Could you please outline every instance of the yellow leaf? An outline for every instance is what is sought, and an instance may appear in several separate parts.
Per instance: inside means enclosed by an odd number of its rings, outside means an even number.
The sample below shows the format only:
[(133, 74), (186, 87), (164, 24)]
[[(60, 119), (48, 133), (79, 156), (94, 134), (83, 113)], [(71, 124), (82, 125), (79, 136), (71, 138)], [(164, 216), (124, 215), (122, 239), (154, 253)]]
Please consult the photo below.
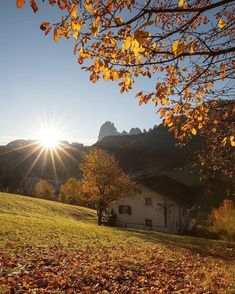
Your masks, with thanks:
[(115, 19), (117, 24), (119, 25), (123, 24), (123, 21), (121, 17), (120, 16), (116, 16)]
[(154, 24), (155, 22), (155, 25), (156, 27), (159, 20), (159, 17), (157, 15), (155, 18)]
[(152, 99), (152, 101), (155, 105), (156, 107), (158, 103), (158, 98), (156, 97)]
[(114, 80), (118, 80), (119, 76), (117, 71), (113, 71), (112, 74), (113, 81)]
[(16, 3), (16, 7), (18, 8), (22, 8), (25, 4), (25, 0), (17, 0)]
[(166, 101), (163, 97), (161, 100), (161, 104), (164, 105), (166, 104)]
[(87, 1), (84, 5), (86, 10), (87, 10), (91, 13), (93, 13), (93, 8), (92, 3), (87, 3)]
[(186, 4), (184, 0), (180, 0), (178, 3), (178, 7), (183, 8), (187, 5)]
[(223, 19), (221, 18), (219, 18), (218, 25), (220, 29), (224, 29), (226, 25)]
[(72, 27), (74, 31), (79, 32), (81, 28), (81, 26), (79, 22), (72, 21)]
[(141, 55), (139, 54), (138, 53), (137, 58), (138, 61), (141, 65), (143, 62), (143, 60)]
[(57, 42), (58, 42), (60, 38), (59, 30), (60, 29), (56, 28), (54, 30), (54, 41)]
[(72, 18), (76, 19), (77, 18), (78, 10), (76, 6), (74, 6), (71, 12), (71, 14)]
[(73, 37), (75, 38), (73, 39), (78, 39), (80, 33), (78, 31), (74, 31)]
[(103, 71), (104, 75), (104, 77), (103, 75), (104, 80), (109, 80), (110, 78), (110, 72), (109, 68), (104, 67)]
[(131, 42), (132, 40), (130, 36), (128, 36), (125, 40), (122, 46), (122, 50), (124, 53), (124, 51), (129, 49), (131, 45)]
[(175, 56), (179, 55), (183, 53), (185, 49), (185, 42), (181, 42), (181, 44), (178, 39), (172, 44), (172, 52), (173, 52)]
[(197, 133), (196, 129), (194, 128), (192, 128), (191, 133), (194, 135), (198, 134)]
[(94, 28), (95, 27), (99, 26), (101, 19), (99, 16), (97, 17), (96, 18), (93, 23)]
[(214, 86), (212, 82), (210, 82), (207, 84), (207, 88), (213, 88)]
[(225, 137), (222, 141), (222, 143), (225, 143), (227, 141), (227, 137)]
[(189, 53), (192, 54), (195, 52), (195, 45), (192, 41), (188, 46)]
[(234, 136), (230, 136), (230, 142), (232, 147), (235, 147), (235, 143)]
[(131, 79), (128, 77), (126, 77), (125, 80), (125, 85), (128, 86), (131, 84)]
[(203, 127), (202, 123), (199, 123), (198, 128), (199, 129), (201, 129)]

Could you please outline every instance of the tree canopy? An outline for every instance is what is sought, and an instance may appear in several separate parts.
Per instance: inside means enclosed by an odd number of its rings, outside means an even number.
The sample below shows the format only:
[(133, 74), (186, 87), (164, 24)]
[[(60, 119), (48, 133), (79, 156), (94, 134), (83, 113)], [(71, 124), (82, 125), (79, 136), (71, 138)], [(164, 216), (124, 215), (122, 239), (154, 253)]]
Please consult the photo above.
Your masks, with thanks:
[(78, 180), (74, 178), (69, 178), (62, 186), (61, 184), (59, 196), (60, 201), (71, 204), (81, 204), (82, 194), (82, 189), (81, 182)]
[[(210, 110), (215, 106), (215, 112), (218, 106), (211, 102), (219, 100), (234, 100), (234, 94), (235, 62), (234, 58), (235, 48), (234, 42), (235, 20), (235, 0), (219, 0), (215, 1), (207, 0), (149, 0), (145, 1), (129, 0), (48, 0), (49, 4), (54, 6), (61, 11), (61, 18), (55, 24), (45, 20), (40, 27), (47, 35), (53, 28), (54, 34), (54, 41), (58, 42), (60, 38), (75, 38), (74, 52), (80, 65), (90, 73), (90, 82), (96, 82), (100, 79), (115, 81), (119, 84), (121, 93), (131, 90), (135, 81), (142, 77), (151, 78), (155, 81), (153, 89), (144, 89), (136, 94), (140, 104), (145, 104), (152, 101), (160, 115), (164, 123), (176, 137), (182, 139), (205, 133), (214, 135), (222, 127), (223, 135), (220, 139), (219, 146), (225, 150), (235, 146), (234, 121), (235, 103), (231, 104), (232, 122), (223, 130), (223, 124), (218, 124), (218, 119), (212, 119)], [(38, 11), (38, 6), (35, 0), (29, 0), (34, 12)], [(17, 0), (17, 7), (23, 7), (25, 0)], [(226, 107), (223, 112), (226, 116)]]
[(40, 198), (50, 199), (54, 199), (54, 190), (52, 185), (46, 180), (41, 180), (37, 182), (34, 189), (37, 196), (42, 197)]

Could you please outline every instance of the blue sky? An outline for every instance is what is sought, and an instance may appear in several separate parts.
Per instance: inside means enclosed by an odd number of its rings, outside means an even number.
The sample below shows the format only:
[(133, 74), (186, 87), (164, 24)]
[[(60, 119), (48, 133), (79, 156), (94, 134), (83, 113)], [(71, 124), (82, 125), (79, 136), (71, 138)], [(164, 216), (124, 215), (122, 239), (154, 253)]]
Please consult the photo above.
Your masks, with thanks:
[(108, 120), (113, 122), (119, 131), (128, 130), (132, 127), (146, 128), (147, 129), (160, 122), (153, 104), (139, 106), (134, 93), (142, 88), (147, 89), (156, 81), (143, 80), (136, 83), (134, 91), (120, 95), (118, 86), (114, 83), (104, 81), (93, 84), (89, 82), (89, 74), (81, 70), (73, 53), (73, 41), (63, 40), (56, 44), (52, 39), (52, 35), (45, 37), (39, 28), (42, 21), (51, 19), (57, 15), (57, 10), (41, 5), (41, 10), (35, 15), (28, 5), (20, 10), (16, 10), (15, 0), (1, 0), (0, 7), (0, 46), (1, 50), (0, 59), (0, 145), (5, 144), (15, 139), (25, 139), (34, 137), (40, 127), (40, 123), (47, 121), (63, 128), (63, 134), (61, 139), (80, 142), (89, 145), (96, 142), (100, 125)]

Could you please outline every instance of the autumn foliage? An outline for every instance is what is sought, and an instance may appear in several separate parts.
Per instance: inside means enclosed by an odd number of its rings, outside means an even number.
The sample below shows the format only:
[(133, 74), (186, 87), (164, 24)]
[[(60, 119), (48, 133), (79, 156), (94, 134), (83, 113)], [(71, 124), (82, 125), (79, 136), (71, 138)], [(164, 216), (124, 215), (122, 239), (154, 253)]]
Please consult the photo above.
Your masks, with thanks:
[(97, 149), (93, 149), (90, 153), (86, 155), (80, 167), (83, 174), (82, 185), (85, 199), (90, 201), (96, 204), (97, 213), (98, 219), (98, 224), (101, 225), (103, 215), (106, 210), (114, 201), (133, 194), (139, 192), (138, 185), (129, 178), (121, 169), (117, 161), (113, 155), (110, 155), (104, 151)]
[(154, 232), (132, 231), (97, 226), (94, 222), (95, 215), (92, 210), (60, 203), (16, 195), (0, 193), (0, 218), (1, 222), (0, 231), (0, 293), (24, 294), (29, 293), (72, 294), (76, 293), (93, 294), (129, 294), (182, 293), (186, 294), (197, 293), (232, 293), (235, 286), (234, 272), (235, 260), (235, 248), (234, 243), (220, 242), (184, 236), (178, 236)]
[[(226, 149), (225, 153), (235, 146), (234, 121), (235, 105), (230, 103), (233, 120), (229, 127), (223, 128), (223, 119), (211, 119), (210, 110), (214, 107), (211, 101), (227, 100), (234, 101), (234, 77), (235, 71), (234, 22), (235, 6), (233, 0), (203, 1), (199, 0), (151, 1), (123, 0), (119, 1), (85, 0), (48, 0), (49, 4), (57, 7), (63, 14), (54, 25), (46, 20), (40, 25), (46, 36), (52, 29), (54, 32), (54, 41), (58, 42), (61, 38), (73, 38), (75, 42), (74, 49), (74, 54), (82, 68), (89, 72), (91, 82), (96, 82), (100, 79), (117, 82), (121, 93), (131, 90), (136, 80), (141, 77), (152, 78), (153, 82), (153, 89), (144, 89), (136, 94), (140, 104), (151, 102), (155, 105), (164, 123), (177, 138), (184, 139), (198, 134), (210, 136), (217, 132), (223, 132), (223, 137), (219, 136), (218, 149)], [(26, 1), (18, 0), (17, 7), (23, 7)], [(29, 0), (35, 12), (35, 1)], [(210, 160), (214, 156), (213, 151)]]
[(74, 204), (81, 204), (82, 194), (82, 189), (81, 182), (78, 180), (74, 178), (70, 178), (60, 187), (59, 200), (65, 203)]
[(235, 208), (232, 201), (227, 199), (225, 199), (221, 205), (217, 208), (213, 209), (212, 213), (211, 214), (212, 230), (218, 234), (226, 237), (235, 239)]
[[(159, 108), (160, 115), (164, 118), (164, 123), (177, 132), (173, 125), (179, 114), (187, 114), (187, 120), (181, 129), (183, 137), (186, 132), (194, 134), (203, 127), (203, 118), (207, 113), (208, 107), (202, 104), (209, 98), (214, 97), (220, 98), (229, 97), (232, 86), (231, 81), (234, 76), (234, 62), (233, 57), (235, 50), (232, 39), (234, 30), (234, 4), (232, 0), (215, 2), (209, 1), (161, 1), (147, 2), (132, 0), (113, 1), (89, 0), (81, 1), (76, 0), (68, 1), (49, 0), (49, 4), (56, 6), (66, 14), (54, 25), (46, 21), (42, 23), (41, 28), (46, 33), (54, 27), (54, 39), (57, 43), (60, 38), (75, 38), (74, 52), (78, 57), (78, 61), (81, 65), (87, 60), (92, 60), (93, 64), (84, 68), (91, 73), (90, 79), (93, 83), (100, 79), (118, 81), (122, 92), (130, 90), (138, 76), (155, 77), (157, 82), (153, 91), (147, 93), (143, 91), (137, 94), (140, 103), (146, 103), (152, 100)], [(22, 7), (26, 1), (17, 1), (17, 7)], [(224, 88), (228, 82), (231, 87)], [(31, 5), (34, 5), (35, 1), (30, 0)]]
[(40, 180), (40, 181), (36, 183), (34, 190), (35, 190), (35, 194), (39, 197), (47, 199), (54, 199), (54, 189), (52, 185), (46, 180)]

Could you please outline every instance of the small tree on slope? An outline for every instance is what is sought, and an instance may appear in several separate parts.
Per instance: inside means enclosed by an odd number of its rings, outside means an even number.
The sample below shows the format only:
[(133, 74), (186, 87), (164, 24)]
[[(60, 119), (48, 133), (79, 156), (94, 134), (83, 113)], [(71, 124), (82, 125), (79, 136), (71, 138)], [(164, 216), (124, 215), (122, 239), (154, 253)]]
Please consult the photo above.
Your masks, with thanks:
[(74, 178), (69, 178), (62, 186), (61, 184), (59, 198), (61, 202), (72, 204), (78, 204), (81, 202), (82, 194), (82, 189), (81, 182), (78, 180)]
[(35, 191), (36, 195), (42, 198), (48, 199), (52, 199), (54, 198), (53, 187), (48, 181), (44, 180), (40, 180), (35, 186)]
[(114, 156), (107, 153), (101, 150), (94, 149), (87, 155), (86, 155), (80, 167), (83, 174), (83, 181), (82, 179), (83, 190), (88, 200), (95, 203), (97, 211), (98, 225), (102, 225), (102, 218), (105, 211), (111, 203), (117, 200), (126, 196), (130, 196), (136, 193), (139, 193), (139, 189), (138, 185), (129, 178), (121, 169), (117, 161)]

